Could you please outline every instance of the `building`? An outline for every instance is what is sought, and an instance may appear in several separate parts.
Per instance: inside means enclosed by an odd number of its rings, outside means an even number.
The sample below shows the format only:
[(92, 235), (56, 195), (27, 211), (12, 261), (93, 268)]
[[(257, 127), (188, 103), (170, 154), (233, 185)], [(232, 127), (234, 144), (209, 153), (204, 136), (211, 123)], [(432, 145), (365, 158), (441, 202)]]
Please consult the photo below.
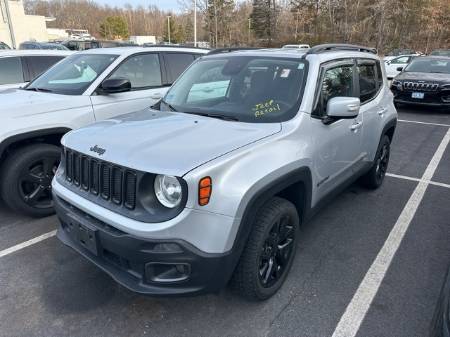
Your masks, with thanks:
[(133, 43), (138, 45), (149, 44), (156, 44), (156, 37), (154, 36), (130, 36), (129, 39), (129, 41)]
[(43, 16), (29, 15), (25, 14), (24, 8), (22, 0), (0, 0), (0, 40), (6, 43), (16, 49), (22, 42), (31, 40), (40, 41), (48, 41), (48, 37), (46, 25), (46, 21), (51, 20)]

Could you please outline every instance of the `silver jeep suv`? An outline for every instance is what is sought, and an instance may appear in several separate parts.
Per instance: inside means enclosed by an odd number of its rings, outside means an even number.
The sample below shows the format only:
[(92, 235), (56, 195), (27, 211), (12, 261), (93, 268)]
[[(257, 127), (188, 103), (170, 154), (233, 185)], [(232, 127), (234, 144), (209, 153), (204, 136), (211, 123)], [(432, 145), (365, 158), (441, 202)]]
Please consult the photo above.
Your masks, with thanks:
[(280, 288), (287, 276), (295, 255), (300, 226), (331, 196), (358, 178), (369, 188), (377, 188), (382, 184), (388, 165), (391, 142), (396, 125), (397, 115), (382, 63), (373, 49), (350, 45), (320, 45), (307, 50), (250, 50), (212, 53), (199, 59), (179, 78), (161, 101), (151, 108), (98, 123), (69, 133), (61, 140), (64, 148), (61, 164), (53, 181), (53, 191), (57, 213), (61, 221), (57, 237), (101, 268), (121, 284), (136, 292), (155, 295), (175, 295), (216, 291), (230, 282), (242, 294), (251, 299), (267, 299)]

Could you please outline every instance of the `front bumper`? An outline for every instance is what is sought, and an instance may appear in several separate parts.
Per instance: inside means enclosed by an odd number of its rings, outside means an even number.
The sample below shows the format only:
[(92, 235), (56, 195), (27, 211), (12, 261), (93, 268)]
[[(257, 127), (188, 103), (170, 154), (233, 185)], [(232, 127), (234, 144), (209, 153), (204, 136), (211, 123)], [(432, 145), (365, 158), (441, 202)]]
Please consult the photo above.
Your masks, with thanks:
[(450, 107), (450, 91), (423, 92), (425, 97), (422, 99), (412, 98), (412, 92), (414, 91), (409, 91), (399, 90), (395, 87), (390, 87), (394, 95), (394, 101), (395, 103), (415, 105), (420, 105), (438, 107)]
[(58, 197), (54, 195), (55, 208), (61, 223), (56, 236), (65, 244), (73, 249), (102, 269), (120, 284), (135, 292), (151, 295), (172, 295), (195, 294), (218, 291), (226, 285), (232, 275), (237, 259), (233, 251), (223, 254), (213, 254), (201, 252), (191, 245), (181, 240), (156, 240), (140, 238), (126, 233), (91, 216)]

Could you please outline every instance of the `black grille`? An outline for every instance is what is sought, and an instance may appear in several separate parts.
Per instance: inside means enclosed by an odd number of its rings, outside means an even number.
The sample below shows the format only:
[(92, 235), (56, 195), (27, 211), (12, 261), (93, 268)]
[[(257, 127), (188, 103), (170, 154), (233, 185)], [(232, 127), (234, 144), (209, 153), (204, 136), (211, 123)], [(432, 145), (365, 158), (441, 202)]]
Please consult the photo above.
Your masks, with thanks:
[(439, 84), (433, 83), (418, 82), (406, 81), (408, 82), (403, 82), (403, 89), (408, 90), (427, 91), (437, 91), (439, 87)]
[(73, 185), (113, 203), (119, 205), (123, 205), (127, 208), (133, 210), (136, 206), (136, 196), (137, 176), (135, 171), (113, 165), (107, 162), (98, 160), (87, 156), (82, 155), (71, 150), (66, 149), (65, 158), (65, 164), (66, 180)]

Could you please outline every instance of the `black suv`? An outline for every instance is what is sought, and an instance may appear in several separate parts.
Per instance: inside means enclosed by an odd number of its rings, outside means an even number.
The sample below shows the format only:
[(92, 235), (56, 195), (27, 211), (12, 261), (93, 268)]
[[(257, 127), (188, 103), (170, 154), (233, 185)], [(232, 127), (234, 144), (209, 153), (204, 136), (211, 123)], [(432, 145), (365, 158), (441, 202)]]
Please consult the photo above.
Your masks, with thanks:
[(391, 89), (394, 94), (394, 102), (397, 104), (410, 104), (425, 105), (450, 108), (450, 57), (429, 56), (416, 58), (405, 68), (398, 68), (401, 73), (393, 80)]

